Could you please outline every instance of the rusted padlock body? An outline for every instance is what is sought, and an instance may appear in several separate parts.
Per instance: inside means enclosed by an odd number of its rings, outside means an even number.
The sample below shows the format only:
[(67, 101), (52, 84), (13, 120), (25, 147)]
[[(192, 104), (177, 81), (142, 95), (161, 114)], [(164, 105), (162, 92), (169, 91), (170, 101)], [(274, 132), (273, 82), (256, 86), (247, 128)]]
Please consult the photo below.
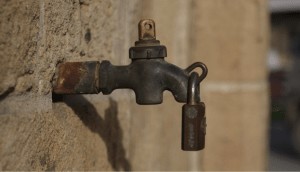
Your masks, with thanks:
[(182, 107), (182, 150), (189, 151), (195, 151), (204, 149), (205, 145), (206, 124), (205, 111), (205, 105), (202, 101), (200, 103), (196, 105), (192, 105), (186, 104)]

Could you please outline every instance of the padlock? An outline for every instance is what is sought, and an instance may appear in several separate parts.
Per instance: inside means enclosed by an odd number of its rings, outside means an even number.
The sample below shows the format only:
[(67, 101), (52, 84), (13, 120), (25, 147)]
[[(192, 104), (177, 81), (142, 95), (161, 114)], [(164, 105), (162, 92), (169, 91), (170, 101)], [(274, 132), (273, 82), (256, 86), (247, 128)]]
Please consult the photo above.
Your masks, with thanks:
[(181, 146), (182, 150), (187, 151), (196, 151), (204, 149), (205, 145), (206, 124), (205, 109), (205, 105), (200, 99), (200, 91), (199, 86), (200, 82), (199, 79), (199, 75), (195, 72), (193, 72), (190, 76), (188, 86), (188, 97), (187, 104), (185, 104), (182, 108), (182, 142)]

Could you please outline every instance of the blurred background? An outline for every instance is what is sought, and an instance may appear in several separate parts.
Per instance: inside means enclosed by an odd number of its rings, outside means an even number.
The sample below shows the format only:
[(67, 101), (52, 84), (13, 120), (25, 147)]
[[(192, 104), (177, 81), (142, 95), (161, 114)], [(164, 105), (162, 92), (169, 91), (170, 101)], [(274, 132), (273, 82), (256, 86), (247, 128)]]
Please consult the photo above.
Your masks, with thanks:
[[(300, 0), (294, 0), (121, 0), (38, 0), (1, 0), (0, 6), (0, 91), (0, 170), (100, 170), (104, 171), (159, 170), (233, 171), (300, 170), (300, 83), (298, 79), (300, 74)], [(168, 48), (168, 56), (165, 60), (178, 66), (184, 68), (196, 61), (204, 62), (209, 68), (208, 76), (201, 84), (201, 98), (206, 104), (207, 125), (206, 146), (205, 150), (197, 152), (184, 152), (180, 150), (181, 134), (181, 104), (176, 102), (169, 92), (164, 92), (164, 101), (161, 105), (145, 106), (136, 105), (135, 94), (129, 90), (116, 90), (110, 95), (67, 95), (58, 101), (52, 94), (52, 82), (57, 64), (68, 61), (110, 60), (113, 65), (129, 65), (128, 50), (138, 38), (137, 23), (144, 18), (152, 18), (156, 23), (157, 38)]]
[(270, 117), (270, 144), (270, 151), (269, 170), (300, 170), (300, 100), (300, 79), (299, 81), (300, 68), (300, 1), (290, 0), (286, 1), (274, 0), (270, 0), (270, 7), (271, 40), (268, 58), (269, 79), (271, 100)]

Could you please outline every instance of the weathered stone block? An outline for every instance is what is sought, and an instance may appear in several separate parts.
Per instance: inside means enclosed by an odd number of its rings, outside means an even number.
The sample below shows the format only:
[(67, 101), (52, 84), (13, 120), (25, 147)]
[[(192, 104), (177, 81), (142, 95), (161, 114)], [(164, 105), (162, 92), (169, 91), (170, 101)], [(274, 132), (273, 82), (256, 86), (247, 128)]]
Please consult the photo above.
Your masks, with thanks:
[(213, 81), (258, 81), (256, 80), (263, 81), (266, 77), (266, 58), (268, 45), (269, 41), (268, 36), (268, 15), (266, 10), (267, 6), (267, 1), (261, 0), (249, 0), (245, 1), (235, 0), (212, 0), (210, 1), (194, 1), (193, 8), (193, 14), (191, 19), (192, 23), (191, 32), (191, 56), (193, 60), (199, 60), (203, 62), (208, 66), (209, 70), (208, 80)]
[(268, 107), (267, 87), (252, 90), (240, 85), (240, 88), (232, 89), (227, 91), (221, 90), (215, 90), (203, 89), (204, 94), (203, 98), (206, 102), (207, 128), (207, 138), (206, 149), (204, 150), (203, 163), (204, 170), (265, 170), (266, 166), (267, 141), (268, 117), (268, 111), (266, 107)]

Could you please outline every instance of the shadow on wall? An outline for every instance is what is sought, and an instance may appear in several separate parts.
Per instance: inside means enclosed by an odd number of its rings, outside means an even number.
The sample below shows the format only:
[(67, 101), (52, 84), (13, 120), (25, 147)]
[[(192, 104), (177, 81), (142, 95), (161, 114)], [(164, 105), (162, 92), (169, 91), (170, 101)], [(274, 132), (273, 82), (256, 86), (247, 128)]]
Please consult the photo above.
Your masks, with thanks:
[(130, 162), (126, 159), (125, 154), (125, 150), (122, 141), (123, 136), (121, 127), (117, 117), (118, 113), (118, 103), (111, 98), (109, 99), (110, 105), (105, 111), (105, 115), (104, 119), (98, 114), (95, 107), (86, 99), (80, 95), (71, 95), (69, 96), (65, 96), (64, 99), (65, 103), (70, 107), (71, 107), (81, 120), (91, 131), (96, 133), (102, 138), (105, 143), (107, 148), (108, 160), (115, 171), (116, 170), (120, 170), (131, 171), (131, 167)]

